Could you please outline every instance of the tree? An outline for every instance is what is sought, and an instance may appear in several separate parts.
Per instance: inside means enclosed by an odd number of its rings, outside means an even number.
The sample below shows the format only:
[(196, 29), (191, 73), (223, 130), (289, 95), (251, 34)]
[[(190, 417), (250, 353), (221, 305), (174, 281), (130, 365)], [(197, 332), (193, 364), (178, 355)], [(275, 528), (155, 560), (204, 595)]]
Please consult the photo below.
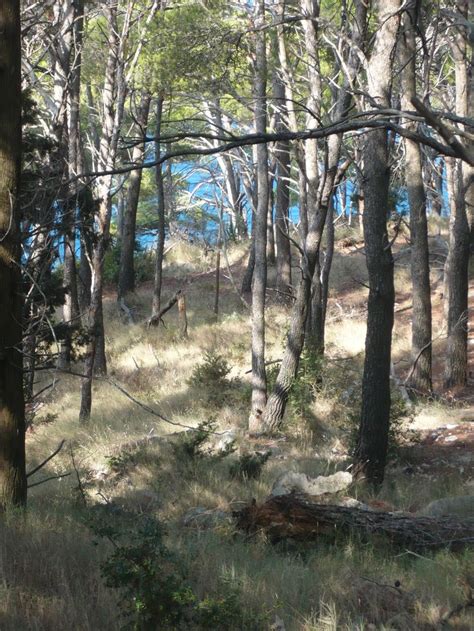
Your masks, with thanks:
[[(432, 352), (431, 343), (432, 331), (430, 274), (427, 219), (426, 210), (426, 198), (422, 167), (422, 153), (420, 144), (405, 138), (405, 178), (410, 209), (411, 261), (411, 274), (413, 294), (412, 331), (412, 353), (413, 367), (411, 371), (410, 384), (417, 392), (430, 393), (432, 386)], [(419, 27), (416, 22), (417, 18), (414, 10), (405, 12), (403, 23), (402, 56), (402, 108), (408, 110), (412, 107), (411, 103), (416, 94), (416, 45), (415, 28)], [(416, 123), (407, 121), (406, 125), (410, 129), (416, 128)]]
[[(387, 453), (391, 398), (390, 385), (391, 342), (394, 314), (394, 299), (393, 258), (387, 231), (389, 203), (390, 160), (388, 151), (387, 132), (383, 129), (373, 131), (366, 135), (363, 151), (364, 196), (365, 204), (363, 221), (369, 290), (364, 368), (362, 386), (362, 406), (358, 442), (355, 455), (357, 476), (366, 478), (370, 483), (379, 484), (383, 479)], [(373, 49), (367, 64), (368, 97), (380, 107), (389, 107), (392, 76), (392, 59), (397, 40), (400, 17), (399, 12), (400, 0), (377, 0), (374, 4), (377, 12), (377, 28)]]
[(8, 505), (25, 505), (27, 497), (25, 462), (25, 421), (24, 416), (22, 342), (22, 307), (20, 261), (20, 210), (17, 202), (20, 173), (21, 149), (21, 79), (20, 0), (6, 0), (0, 4), (0, 73), (3, 79), (3, 89), (0, 98), (0, 507), (4, 508)]
[[(134, 291), (135, 287), (134, 253), (135, 247), (137, 213), (142, 175), (142, 166), (145, 156), (145, 145), (143, 141), (137, 140), (132, 153), (132, 161), (141, 167), (131, 172), (122, 221), (121, 242), (118, 289), (118, 300), (124, 298), (127, 293)], [(146, 134), (151, 98), (149, 91), (143, 91), (136, 118), (137, 134), (139, 139)]]
[[(255, 265), (253, 276), (252, 293), (252, 399), (249, 426), (251, 431), (259, 428), (260, 418), (265, 406), (267, 397), (265, 359), (265, 303), (267, 276), (267, 267), (266, 250), (269, 189), (268, 176), (268, 154), (267, 145), (263, 143), (257, 146), (257, 202), (254, 233)], [(257, 31), (256, 38), (254, 69), (254, 105), (255, 127), (256, 133), (265, 133), (267, 125), (266, 86), (266, 75), (267, 71), (266, 56), (266, 37), (265, 32), (262, 28), (265, 18), (265, 0), (257, 0), (255, 26)]]
[[(463, 386), (467, 384), (467, 363), (468, 291), (469, 281), (470, 229), (468, 213), (472, 216), (474, 205), (474, 170), (473, 166), (459, 160), (447, 162), (448, 177), (453, 178), (451, 185), (453, 197), (451, 207), (449, 245), (448, 259), (446, 263), (447, 308), (447, 318), (448, 336), (446, 358), (445, 381), (446, 387)], [(465, 118), (472, 115), (474, 110), (474, 89), (469, 70), (467, 36), (463, 27), (456, 24), (450, 29), (455, 31), (449, 40), (454, 61), (455, 77), (455, 110), (457, 115)], [(462, 19), (473, 18), (467, 12), (467, 8), (471, 3), (459, 3), (457, 17), (462, 25)]]

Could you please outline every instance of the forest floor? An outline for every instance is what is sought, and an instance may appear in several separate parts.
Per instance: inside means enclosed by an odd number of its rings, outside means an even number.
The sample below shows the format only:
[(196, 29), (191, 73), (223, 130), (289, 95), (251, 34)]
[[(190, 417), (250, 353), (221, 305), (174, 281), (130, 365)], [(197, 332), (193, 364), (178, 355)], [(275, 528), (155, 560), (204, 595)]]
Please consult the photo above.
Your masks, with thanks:
[[(395, 549), (382, 542), (363, 542), (353, 538), (333, 544), (271, 544), (262, 536), (249, 537), (236, 531), (230, 514), (252, 500), (260, 502), (269, 496), (275, 479), (289, 470), (314, 476), (346, 469), (357, 426), (363, 359), (367, 289), (362, 245), (354, 230), (339, 230), (328, 313), (326, 359), (316, 365), (306, 355), (289, 403), (283, 434), (275, 439), (249, 439), (245, 432), (250, 399), (250, 314), (233, 287), (240, 285), (247, 253), (242, 245), (229, 248), (229, 266), (222, 262), (219, 318), (213, 314), (215, 254), (181, 243), (167, 254), (164, 294), (166, 300), (181, 286), (187, 290), (188, 338), (181, 338), (176, 310), (168, 312), (159, 328), (143, 326), (150, 311), (151, 285), (145, 281), (129, 300), (136, 323), (125, 322), (117, 308), (112, 287), (105, 301), (108, 378), (95, 381), (92, 419), (86, 427), (78, 424), (80, 379), (67, 374), (42, 374), (38, 389), (55, 382), (41, 397), (27, 434), (28, 470), (41, 461), (64, 439), (65, 446), (30, 483), (51, 476), (61, 477), (30, 489), (27, 517), (13, 514), (0, 526), (0, 630), (109, 630), (122, 629), (119, 601), (126, 602), (127, 579), (120, 575), (117, 590), (107, 586), (101, 566), (118, 549), (114, 536), (123, 526), (126, 538), (139, 531), (142, 518), (155, 517), (166, 527), (165, 541), (183, 569), (185, 580), (201, 604), (200, 624), (190, 623), (187, 628), (299, 631), (370, 629), (473, 629), (472, 608), (451, 616), (452, 609), (466, 602), (466, 589), (472, 589), (473, 551), (424, 553)], [(417, 512), (436, 499), (474, 494), (474, 391), (446, 392), (442, 390), (444, 340), (441, 273), (444, 242), (436, 224), (432, 228), (435, 396), (429, 400), (405, 401), (403, 382), (409, 368), (411, 302), (407, 243), (396, 245), (396, 320), (394, 332), (393, 427), (389, 463), (384, 483), (377, 495), (363, 486), (349, 490), (352, 497), (393, 510)], [(268, 291), (267, 361), (281, 359), (290, 308), (278, 302), (275, 292)], [(270, 451), (269, 458), (256, 478), (236, 475), (242, 455)], [(211, 421), (213, 432), (199, 450), (187, 428)], [(220, 458), (215, 451), (233, 438), (236, 451)], [(91, 525), (91, 517), (99, 511), (108, 529)], [(133, 527), (120, 519), (125, 514), (133, 514)], [(276, 364), (269, 366), (269, 382), (275, 379)]]

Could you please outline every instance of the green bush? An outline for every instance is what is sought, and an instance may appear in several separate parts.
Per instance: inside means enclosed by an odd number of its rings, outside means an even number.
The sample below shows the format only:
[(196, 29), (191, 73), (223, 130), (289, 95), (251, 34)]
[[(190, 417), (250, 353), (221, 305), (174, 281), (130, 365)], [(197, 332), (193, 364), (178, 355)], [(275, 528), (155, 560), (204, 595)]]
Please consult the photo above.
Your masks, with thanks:
[(231, 367), (225, 358), (214, 351), (207, 351), (204, 355), (203, 362), (196, 366), (193, 370), (188, 383), (198, 391), (198, 397), (202, 399), (205, 403), (213, 405), (222, 405), (226, 400), (229, 392), (236, 384), (236, 382), (228, 378)]
[(186, 581), (184, 567), (179, 557), (164, 544), (164, 529), (157, 520), (148, 516), (139, 516), (104, 506), (89, 523), (95, 535), (110, 542), (114, 550), (102, 565), (102, 574), (108, 587), (119, 590), (121, 614), (123, 621), (122, 629), (135, 631), (205, 629), (262, 631), (268, 627), (268, 616), (264, 614), (254, 614), (246, 609), (242, 601), (240, 586), (235, 580), (223, 580), (218, 593), (206, 594), (199, 599)]
[(298, 373), (291, 388), (290, 399), (291, 408), (298, 417), (306, 417), (317, 393), (320, 389), (323, 380), (322, 376), (324, 367), (324, 359), (320, 354), (305, 348), (301, 356)]
[(265, 452), (257, 452), (250, 454), (249, 453), (241, 455), (239, 459), (231, 465), (229, 471), (231, 478), (250, 479), (255, 479), (259, 477), (265, 464), (271, 455), (271, 451)]
[(163, 528), (157, 520), (149, 517), (122, 521), (119, 514), (112, 520), (101, 520), (93, 524), (93, 530), (96, 535), (107, 539), (113, 544), (113, 551), (101, 567), (107, 586), (120, 590), (120, 605), (124, 622), (123, 629), (132, 629), (136, 631), (147, 631), (151, 629), (176, 629), (190, 614), (190, 606), (196, 601), (192, 591), (185, 583), (183, 571), (178, 559), (165, 545), (163, 539)]

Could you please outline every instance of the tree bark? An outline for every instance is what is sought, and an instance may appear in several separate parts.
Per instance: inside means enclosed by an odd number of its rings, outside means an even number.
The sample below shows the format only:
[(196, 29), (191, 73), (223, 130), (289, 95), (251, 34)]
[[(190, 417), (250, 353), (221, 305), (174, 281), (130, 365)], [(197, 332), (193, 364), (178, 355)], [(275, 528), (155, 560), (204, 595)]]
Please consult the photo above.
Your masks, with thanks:
[[(163, 172), (163, 168), (162, 164), (157, 164), (155, 170), (155, 179), (157, 194), (157, 206), (158, 224), (156, 248), (155, 270), (153, 294), (152, 307), (152, 317), (160, 312), (162, 284), (165, 235), (165, 215), (166, 211), (165, 202), (165, 193)], [(158, 162), (161, 154), (161, 144), (159, 138), (161, 133), (163, 106), (164, 99), (160, 96), (157, 100), (156, 109), (156, 128), (155, 132), (157, 140), (155, 142), (155, 158)]]
[[(284, 294), (289, 293), (291, 289), (291, 250), (289, 236), (290, 179), (291, 172), (290, 145), (289, 141), (281, 141), (276, 143), (275, 149), (276, 169), (275, 229), (276, 255), (276, 289)], [(285, 121), (287, 117), (287, 111), (284, 86), (280, 78), (275, 75), (273, 88), (274, 96), (278, 110), (276, 132), (285, 130)]]
[[(321, 192), (320, 201), (315, 205), (306, 205), (306, 184), (303, 191), (308, 223), (306, 227), (306, 236), (303, 242), (303, 253), (301, 259), (302, 270), (296, 293), (296, 299), (293, 307), (290, 325), (284, 354), (273, 392), (269, 398), (260, 425), (260, 431), (267, 433), (275, 432), (281, 426), (292, 385), (297, 374), (299, 363), (305, 340), (305, 330), (311, 296), (311, 288), (319, 260), (320, 246), (328, 209), (330, 205), (337, 176), (338, 162), (342, 136), (333, 136), (328, 145), (328, 167)], [(362, 10), (358, 12), (356, 28), (357, 33), (363, 33), (365, 28), (366, 7), (361, 3)], [(344, 96), (339, 103), (341, 111), (346, 111), (351, 99), (349, 90), (345, 90)], [(357, 65), (354, 63), (353, 72), (356, 73)], [(285, 47), (280, 40), (280, 49)], [(313, 195), (313, 199), (317, 201), (317, 195)]]
[[(432, 388), (432, 349), (431, 345), (432, 331), (431, 296), (427, 217), (426, 208), (426, 198), (422, 167), (422, 154), (420, 145), (405, 138), (405, 180), (407, 188), (410, 212), (412, 301), (413, 305), (412, 318), (412, 332), (411, 353), (414, 364), (409, 385), (416, 391), (422, 393), (430, 393)], [(404, 15), (402, 66), (402, 94), (401, 103), (402, 109), (409, 110), (412, 106), (411, 101), (416, 95), (416, 40), (415, 36), (416, 20), (415, 11), (411, 10)], [(416, 123), (407, 120), (406, 128), (416, 130)]]
[(318, 503), (305, 496), (290, 494), (270, 498), (260, 505), (253, 503), (234, 513), (237, 527), (249, 533), (264, 533), (274, 542), (289, 538), (300, 541), (322, 540), (334, 542), (337, 537), (355, 535), (372, 544), (375, 536), (381, 535), (392, 545), (398, 548), (422, 551), (449, 548), (460, 550), (474, 542), (474, 528), (472, 520), (458, 520), (450, 518), (434, 518), (387, 512), (366, 510), (335, 505)]
[[(468, 305), (470, 234), (469, 215), (474, 205), (474, 168), (467, 164), (458, 160), (451, 166), (455, 179), (456, 192), (454, 205), (450, 220), (449, 251), (447, 265), (447, 293), (448, 307), (447, 320), (448, 336), (446, 353), (445, 382), (446, 387), (463, 387), (467, 384), (468, 364)], [(450, 41), (454, 60), (456, 94), (455, 113), (462, 117), (472, 116), (474, 109), (474, 89), (467, 54), (466, 35), (461, 28)], [(460, 17), (473, 19), (470, 3), (460, 3), (458, 7)]]
[[(118, 287), (118, 301), (128, 293), (134, 291), (135, 287), (134, 253), (135, 249), (136, 225), (137, 212), (139, 200), (142, 175), (143, 170), (139, 168), (130, 173), (129, 183), (122, 220), (121, 241)], [(145, 91), (142, 95), (137, 114), (137, 132), (139, 136), (145, 134), (147, 128), (151, 97), (149, 93)], [(145, 155), (145, 142), (141, 142), (134, 146), (132, 154), (132, 163), (139, 165), (143, 163)]]
[[(267, 396), (265, 361), (265, 306), (267, 275), (266, 245), (267, 237), (267, 226), (269, 191), (268, 180), (268, 152), (266, 144), (259, 144), (257, 148), (257, 181), (258, 195), (255, 222), (255, 263), (252, 287), (252, 390), (251, 411), (249, 419), (249, 430), (254, 431), (259, 425), (261, 415), (265, 407)], [(258, 0), (257, 4), (255, 24), (257, 31), (256, 36), (254, 90), (254, 106), (255, 128), (256, 133), (266, 133), (267, 121), (266, 94), (266, 33), (261, 28), (265, 20), (265, 0)]]
[[(383, 480), (387, 453), (391, 403), (390, 384), (391, 343), (394, 313), (394, 297), (393, 258), (387, 233), (388, 203), (390, 172), (386, 130), (377, 130), (366, 135), (363, 151), (364, 198), (365, 204), (363, 221), (369, 289), (365, 359), (362, 386), (362, 405), (359, 434), (355, 457), (357, 475), (366, 478), (371, 484), (380, 484)], [(388, 107), (390, 103), (392, 56), (396, 44), (399, 24), (399, 0), (376, 0), (375, 5), (377, 10), (378, 28), (372, 54), (368, 63), (368, 91), (371, 99), (383, 107)]]
[(25, 422), (24, 413), (22, 339), (22, 304), (20, 262), (20, 209), (18, 203), (18, 191), (20, 176), (21, 152), (21, 91), (20, 2), (16, 0), (5, 0), (0, 5), (0, 77), (2, 81), (2, 96), (0, 100), (0, 508), (3, 509), (10, 505), (26, 505), (27, 493), (25, 466)]

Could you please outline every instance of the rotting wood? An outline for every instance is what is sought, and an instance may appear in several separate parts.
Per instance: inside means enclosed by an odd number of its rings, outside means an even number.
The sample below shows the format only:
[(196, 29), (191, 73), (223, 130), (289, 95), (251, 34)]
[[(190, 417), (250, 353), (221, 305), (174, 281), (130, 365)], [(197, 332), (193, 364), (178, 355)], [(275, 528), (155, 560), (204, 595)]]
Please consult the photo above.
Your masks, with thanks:
[(474, 544), (474, 519), (458, 520), (447, 518), (435, 518), (415, 516), (408, 514), (370, 510), (335, 505), (319, 504), (302, 495), (292, 494), (271, 498), (259, 506), (254, 502), (233, 514), (238, 528), (250, 534), (263, 532), (274, 542), (290, 538), (298, 541), (325, 540), (334, 541), (337, 536), (353, 534), (361, 536), (363, 540), (371, 540), (379, 535), (394, 546), (412, 550), (433, 550), (446, 547), (457, 550)]

